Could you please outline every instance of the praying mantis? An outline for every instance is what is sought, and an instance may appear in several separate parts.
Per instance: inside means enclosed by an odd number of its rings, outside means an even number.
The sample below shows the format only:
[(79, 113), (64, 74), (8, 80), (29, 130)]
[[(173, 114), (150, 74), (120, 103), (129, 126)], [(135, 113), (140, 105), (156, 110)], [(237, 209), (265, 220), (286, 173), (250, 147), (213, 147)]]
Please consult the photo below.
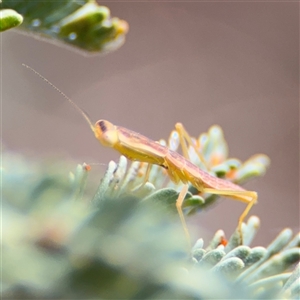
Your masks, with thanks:
[(181, 123), (175, 124), (175, 129), (178, 133), (183, 155), (182, 155), (138, 133), (123, 127), (117, 126), (106, 120), (98, 120), (94, 125), (89, 116), (75, 103), (48, 80), (32, 68), (24, 64), (22, 65), (32, 71), (55, 89), (82, 115), (89, 125), (97, 140), (104, 146), (113, 148), (121, 154), (131, 160), (148, 163), (142, 185), (146, 183), (148, 179), (152, 165), (158, 165), (164, 168), (171, 181), (177, 184), (182, 183), (183, 186), (176, 201), (176, 207), (185, 233), (190, 245), (190, 238), (189, 233), (182, 209), (183, 203), (188, 190), (189, 184), (193, 185), (199, 192), (199, 194), (207, 193), (225, 196), (230, 198), (248, 204), (240, 216), (238, 222), (238, 230), (242, 239), (242, 224), (252, 207), (257, 201), (257, 193), (253, 191), (249, 191), (244, 189), (238, 185), (231, 182), (214, 176), (204, 171), (192, 163), (189, 159), (187, 143), (194, 148), (201, 161), (205, 163), (203, 157), (194, 144), (190, 136)]

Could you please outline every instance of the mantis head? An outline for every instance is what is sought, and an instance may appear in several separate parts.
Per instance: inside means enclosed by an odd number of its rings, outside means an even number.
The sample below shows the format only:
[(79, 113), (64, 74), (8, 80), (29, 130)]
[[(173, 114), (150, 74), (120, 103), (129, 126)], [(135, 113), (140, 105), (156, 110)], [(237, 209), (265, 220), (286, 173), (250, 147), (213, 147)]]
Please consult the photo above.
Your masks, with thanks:
[(101, 142), (101, 144), (105, 146), (112, 147), (117, 143), (118, 143), (118, 134), (116, 128), (117, 127), (108, 121), (104, 120), (98, 120), (92, 128), (96, 138)]

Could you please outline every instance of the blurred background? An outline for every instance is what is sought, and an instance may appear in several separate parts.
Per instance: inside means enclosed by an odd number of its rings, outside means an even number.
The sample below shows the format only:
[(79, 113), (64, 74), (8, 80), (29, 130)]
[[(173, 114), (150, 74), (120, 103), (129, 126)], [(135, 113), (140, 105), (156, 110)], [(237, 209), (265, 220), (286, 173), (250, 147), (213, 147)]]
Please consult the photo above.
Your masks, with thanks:
[[(1, 33), (2, 131), (3, 142), (6, 149), (40, 159), (49, 157), (72, 158), (75, 165), (81, 162), (106, 164), (119, 156), (114, 150), (102, 147), (95, 138), (82, 117), (54, 90), (31, 72), (22, 67), (22, 63), (28, 64), (52, 82), (88, 113), (94, 121), (102, 118), (141, 133), (155, 140), (168, 137), (176, 122), (182, 122), (192, 136), (197, 136), (214, 124), (222, 125), (229, 145), (230, 156), (244, 160), (256, 153), (266, 153), (271, 159), (271, 167), (265, 176), (248, 183), (245, 188), (259, 192), (259, 203), (250, 212), (260, 217), (262, 224), (260, 234), (254, 243), (265, 245), (285, 226), (299, 231), (299, 3), (241, 2), (210, 2), (104, 2), (100, 3), (109, 7), (111, 14), (127, 21), (130, 28), (125, 44), (118, 50), (107, 55), (84, 57), (67, 49), (26, 36), (14, 31)], [(239, 215), (245, 206), (241, 203), (225, 199), (209, 210), (198, 214), (189, 221), (207, 229), (208, 236), (221, 227), (229, 235), (236, 226)], [(94, 166), (92, 175), (100, 180), (106, 166)]]

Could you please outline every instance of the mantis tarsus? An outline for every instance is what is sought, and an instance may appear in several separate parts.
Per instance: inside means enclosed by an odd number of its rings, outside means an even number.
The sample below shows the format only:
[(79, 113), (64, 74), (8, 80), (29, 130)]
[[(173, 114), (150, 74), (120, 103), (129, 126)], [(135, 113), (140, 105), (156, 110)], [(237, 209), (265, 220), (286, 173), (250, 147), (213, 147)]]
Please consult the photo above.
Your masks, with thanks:
[(151, 167), (154, 164), (163, 167), (172, 181), (176, 184), (182, 183), (184, 184), (179, 194), (176, 205), (186, 236), (190, 240), (189, 234), (182, 209), (183, 202), (188, 190), (188, 183), (192, 185), (201, 193), (207, 193), (221, 195), (243, 202), (248, 205), (241, 215), (238, 222), (238, 229), (242, 239), (241, 229), (242, 223), (257, 200), (257, 193), (253, 191), (248, 191), (237, 185), (229, 181), (211, 175), (190, 162), (188, 152), (187, 143), (194, 148), (203, 162), (201, 155), (194, 145), (189, 135), (181, 123), (177, 123), (175, 128), (179, 135), (180, 141), (184, 156), (140, 134), (123, 127), (117, 126), (106, 120), (100, 120), (93, 124), (87, 114), (76, 104), (55, 86), (39, 73), (27, 65), (22, 65), (31, 70), (54, 88), (69, 102), (73, 105), (82, 116), (86, 119), (96, 138), (100, 141), (102, 145), (113, 148), (129, 159), (148, 163), (147, 170), (144, 179), (143, 184), (147, 182)]

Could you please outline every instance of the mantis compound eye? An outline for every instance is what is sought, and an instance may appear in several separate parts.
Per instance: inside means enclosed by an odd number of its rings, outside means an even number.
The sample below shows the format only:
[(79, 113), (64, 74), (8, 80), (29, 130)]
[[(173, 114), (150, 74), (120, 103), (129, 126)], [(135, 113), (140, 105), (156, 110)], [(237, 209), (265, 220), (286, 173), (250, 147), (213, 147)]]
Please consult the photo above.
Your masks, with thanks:
[(103, 133), (104, 133), (108, 130), (107, 129), (106, 121), (102, 120), (101, 120), (96, 123), (102, 132)]

